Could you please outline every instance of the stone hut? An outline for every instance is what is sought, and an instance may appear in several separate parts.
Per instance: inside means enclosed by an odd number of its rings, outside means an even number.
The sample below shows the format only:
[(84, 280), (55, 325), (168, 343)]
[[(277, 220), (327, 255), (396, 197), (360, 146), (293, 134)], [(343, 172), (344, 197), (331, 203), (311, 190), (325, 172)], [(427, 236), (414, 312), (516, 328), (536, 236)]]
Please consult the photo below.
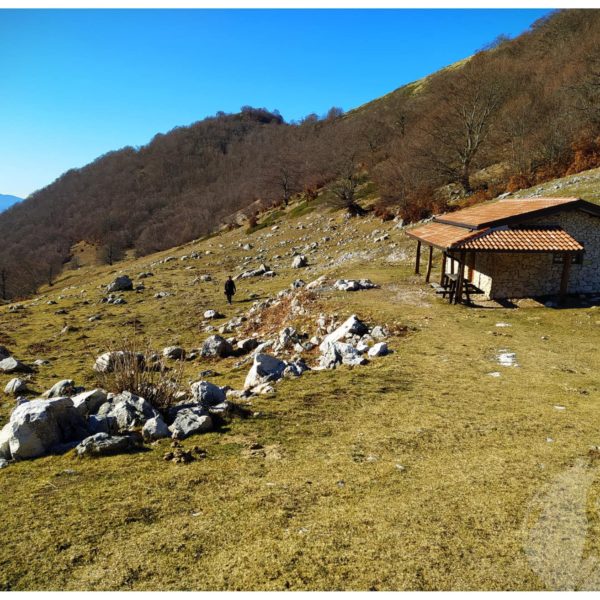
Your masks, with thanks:
[(417, 240), (417, 262), (415, 272), (419, 273), (422, 244), (430, 247), (426, 279), (430, 279), (433, 249), (441, 249), (442, 263), (440, 282), (432, 285), (452, 302), (460, 302), (471, 291), (481, 292), (490, 299), (552, 296), (558, 294), (562, 302), (568, 294), (589, 294), (600, 293), (600, 206), (577, 198), (531, 198), (494, 201), (434, 217), (429, 223), (407, 230), (407, 235)]

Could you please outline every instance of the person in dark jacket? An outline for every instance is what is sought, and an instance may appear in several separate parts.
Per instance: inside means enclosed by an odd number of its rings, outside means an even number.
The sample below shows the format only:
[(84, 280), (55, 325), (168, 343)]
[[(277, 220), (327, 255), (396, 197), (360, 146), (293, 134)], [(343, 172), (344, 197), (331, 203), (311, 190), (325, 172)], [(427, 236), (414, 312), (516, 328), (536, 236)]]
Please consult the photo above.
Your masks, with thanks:
[(234, 282), (231, 276), (229, 276), (225, 283), (224, 290), (225, 295), (226, 295), (228, 303), (232, 305), (232, 298), (233, 296), (236, 292), (236, 287)]

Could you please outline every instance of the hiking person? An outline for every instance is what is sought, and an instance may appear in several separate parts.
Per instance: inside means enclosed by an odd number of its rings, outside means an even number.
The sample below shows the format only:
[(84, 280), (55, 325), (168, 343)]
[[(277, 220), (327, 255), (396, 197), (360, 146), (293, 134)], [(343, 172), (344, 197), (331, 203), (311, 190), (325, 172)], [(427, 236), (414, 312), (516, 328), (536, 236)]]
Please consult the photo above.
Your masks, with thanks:
[(236, 287), (231, 275), (226, 280), (224, 288), (224, 292), (227, 298), (228, 304), (232, 304), (232, 298), (236, 291)]

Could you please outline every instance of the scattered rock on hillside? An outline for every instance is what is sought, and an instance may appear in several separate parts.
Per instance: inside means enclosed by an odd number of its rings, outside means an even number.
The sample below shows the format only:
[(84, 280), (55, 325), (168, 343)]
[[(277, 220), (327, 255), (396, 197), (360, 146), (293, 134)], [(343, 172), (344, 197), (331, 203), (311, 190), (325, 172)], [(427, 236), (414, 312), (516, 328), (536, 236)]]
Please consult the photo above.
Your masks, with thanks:
[(107, 292), (112, 293), (120, 291), (128, 291), (133, 290), (133, 283), (131, 279), (127, 275), (123, 275), (116, 278), (109, 284), (107, 286)]
[(60, 381), (55, 384), (48, 390), (43, 394), (43, 398), (55, 398), (60, 397), (71, 396), (78, 391), (84, 391), (76, 388), (73, 380), (65, 379)]
[(148, 420), (144, 425), (142, 429), (142, 435), (144, 440), (149, 441), (170, 437), (171, 433), (167, 425), (160, 415)]
[(10, 352), (9, 351), (6, 347), (2, 346), (0, 346), (0, 360), (2, 360), (11, 356)]
[(23, 380), (16, 378), (14, 378), (9, 381), (4, 390), (5, 394), (13, 395), (17, 395), (26, 391), (27, 391), (27, 383)]
[(185, 359), (186, 354), (185, 350), (181, 347), (177, 346), (171, 346), (163, 348), (162, 355), (167, 358), (175, 360), (181, 360)]
[(111, 430), (120, 433), (142, 427), (150, 419), (158, 417), (159, 413), (145, 399), (130, 392), (124, 391), (114, 397), (108, 402), (101, 406), (98, 415), (106, 418), (110, 426)]
[(368, 356), (371, 357), (384, 356), (388, 354), (389, 350), (387, 344), (384, 342), (378, 342), (371, 347), (368, 351)]
[(255, 338), (247, 338), (237, 342), (238, 349), (244, 352), (250, 352), (257, 348), (260, 342)]
[(203, 317), (208, 320), (219, 319), (224, 317), (224, 315), (213, 309), (208, 309), (210, 310), (205, 311)]
[(384, 339), (389, 335), (389, 331), (383, 327), (378, 325), (372, 328), (370, 332), (370, 336), (375, 339)]
[(102, 389), (98, 388), (93, 390), (82, 392), (76, 395), (71, 398), (74, 407), (82, 417), (86, 417), (90, 414), (95, 413), (103, 404), (107, 402), (107, 392)]
[(201, 406), (187, 406), (177, 411), (174, 421), (169, 427), (173, 437), (179, 439), (183, 439), (191, 435), (203, 433), (210, 431), (213, 427), (212, 419), (205, 408)]
[(101, 456), (112, 455), (131, 451), (139, 447), (140, 443), (136, 437), (127, 435), (125, 436), (111, 436), (106, 433), (98, 433), (88, 437), (78, 444), (75, 450), (78, 457), (89, 456)]
[(305, 255), (298, 255), (293, 258), (292, 264), (292, 268), (301, 268), (306, 267), (308, 263)]
[(334, 285), (335, 288), (341, 291), (356, 291), (360, 290), (377, 288), (377, 286), (367, 279), (355, 280), (348, 280), (340, 279), (335, 282)]
[(363, 357), (359, 351), (350, 344), (333, 340), (332, 342), (324, 342), (325, 346), (321, 345), (320, 347), (322, 354), (320, 358), (320, 368), (333, 369), (340, 364), (355, 366), (367, 364), (368, 361)]
[(205, 340), (200, 350), (201, 356), (212, 358), (224, 358), (231, 355), (233, 353), (233, 349), (232, 345), (219, 335), (212, 335)]
[(226, 401), (226, 395), (222, 388), (214, 384), (207, 381), (199, 381), (192, 384), (191, 387), (192, 393), (195, 401), (205, 407), (217, 405)]
[(272, 356), (266, 354), (258, 353), (254, 358), (253, 364), (245, 379), (244, 388), (249, 389), (264, 383), (274, 381), (281, 378), (286, 367), (286, 363)]
[(343, 324), (325, 337), (320, 345), (321, 352), (326, 352), (327, 350), (328, 343), (338, 341), (349, 335), (365, 335), (368, 331), (368, 327), (355, 315), (351, 315)]
[(110, 351), (104, 353), (96, 358), (93, 368), (96, 372), (104, 373), (113, 372), (116, 367), (135, 361), (141, 366), (144, 362), (144, 356), (140, 353), (134, 353), (126, 351)]
[(11, 356), (0, 360), (0, 372), (9, 373), (27, 373), (31, 372), (31, 368), (20, 361)]

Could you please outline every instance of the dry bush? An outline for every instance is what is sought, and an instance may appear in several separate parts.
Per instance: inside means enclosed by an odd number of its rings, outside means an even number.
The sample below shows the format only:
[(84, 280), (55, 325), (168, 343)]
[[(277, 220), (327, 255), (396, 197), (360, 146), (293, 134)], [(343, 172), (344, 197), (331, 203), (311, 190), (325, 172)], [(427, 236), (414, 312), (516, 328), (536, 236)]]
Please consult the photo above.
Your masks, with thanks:
[(523, 174), (517, 174), (510, 177), (506, 189), (509, 192), (515, 192), (521, 189), (527, 188), (532, 185), (531, 179), (527, 175)]
[(257, 213), (252, 213), (248, 218), (248, 226), (249, 228), (253, 228), (257, 226), (258, 222), (258, 220)]
[(566, 175), (569, 175), (600, 166), (600, 137), (593, 139), (588, 138), (580, 140), (573, 144), (573, 159), (566, 172)]
[(164, 357), (151, 348), (147, 341), (133, 337), (116, 344), (110, 351), (120, 353), (114, 364), (113, 371), (104, 373), (96, 373), (96, 381), (98, 386), (110, 392), (117, 393), (127, 391), (142, 397), (161, 413), (167, 411), (177, 400), (176, 395), (180, 388), (183, 371), (183, 361), (177, 361), (173, 368), (167, 366)]
[(374, 215), (379, 218), (384, 222), (393, 220), (395, 216), (391, 209), (380, 201), (374, 206), (373, 211)]

